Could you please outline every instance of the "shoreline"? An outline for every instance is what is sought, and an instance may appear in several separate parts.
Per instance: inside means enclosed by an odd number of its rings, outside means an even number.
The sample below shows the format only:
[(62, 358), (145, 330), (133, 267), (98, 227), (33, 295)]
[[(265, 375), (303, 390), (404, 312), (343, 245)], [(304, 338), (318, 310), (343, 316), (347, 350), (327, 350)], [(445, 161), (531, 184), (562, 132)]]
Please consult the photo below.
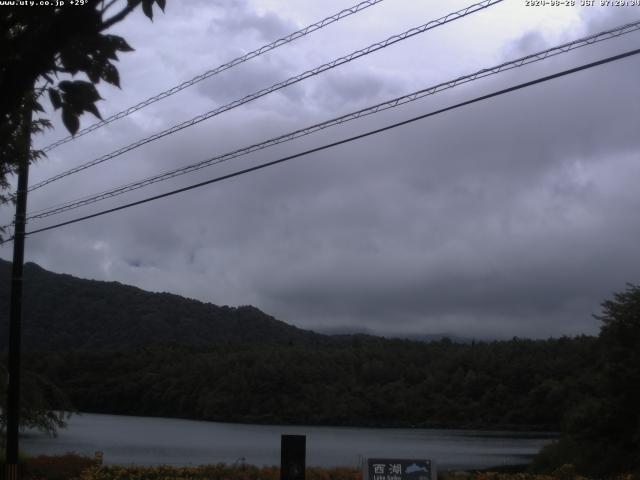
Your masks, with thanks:
[(291, 422), (273, 422), (268, 419), (252, 418), (244, 420), (222, 419), (208, 419), (188, 417), (171, 417), (154, 415), (150, 414), (146, 415), (122, 413), (102, 412), (96, 411), (70, 412), (72, 416), (93, 415), (104, 415), (124, 417), (156, 419), (179, 420), (243, 426), (249, 426), (253, 425), (279, 427), (317, 427), (338, 428), (383, 429), (387, 430), (398, 429), (421, 430), (469, 431), (475, 431), (499, 434), (512, 432), (532, 434), (530, 438), (560, 437), (560, 429), (549, 425), (494, 424), (473, 423), (469, 424), (458, 424), (442, 422), (436, 423), (384, 423), (368, 424), (346, 423), (319, 423), (307, 422), (303, 423)]

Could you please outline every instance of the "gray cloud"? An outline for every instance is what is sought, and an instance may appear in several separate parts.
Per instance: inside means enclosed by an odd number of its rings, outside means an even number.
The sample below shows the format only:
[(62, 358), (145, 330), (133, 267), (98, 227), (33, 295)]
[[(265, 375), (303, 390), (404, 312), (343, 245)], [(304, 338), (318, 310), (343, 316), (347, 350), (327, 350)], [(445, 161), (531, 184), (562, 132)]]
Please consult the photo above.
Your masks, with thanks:
[[(640, 224), (635, 219), (640, 203), (636, 180), (640, 174), (638, 125), (639, 97), (634, 94), (640, 66), (634, 58), (450, 112), (389, 132), (213, 186), (30, 238), (28, 257), (53, 270), (134, 284), (153, 290), (170, 291), (222, 304), (253, 304), (280, 318), (303, 327), (350, 325), (381, 332), (450, 333), (480, 337), (542, 336), (596, 332), (599, 303), (628, 281), (637, 282), (640, 263), (635, 253)], [(34, 197), (33, 208), (64, 199), (65, 189), (90, 192), (175, 165), (183, 165), (426, 85), (413, 84), (419, 73), (396, 79), (397, 66), (387, 69), (371, 60), (304, 83), (291, 93), (270, 97), (162, 141), (84, 177), (74, 184), (72, 179)], [(132, 200), (317, 146), (630, 48), (631, 37), (625, 37), (452, 90), (394, 110), (284, 145), (135, 194)], [(296, 72), (297, 58), (283, 52), (226, 74), (126, 124), (126, 128), (60, 152), (34, 176), (44, 177), (68, 160), (91, 152), (97, 154), (117, 143), (206, 108), (250, 92)], [(229, 32), (262, 27), (266, 36), (282, 24), (243, 1), (237, 8), (220, 2), (208, 15)], [(521, 35), (501, 42), (495, 50), (505, 57), (530, 53), (552, 43), (530, 24)], [(602, 16), (587, 12), (580, 18), (583, 31), (595, 32), (615, 24), (621, 14), (613, 10)], [(238, 48), (240, 41), (233, 37), (228, 48)], [(488, 56), (486, 66), (497, 62)]]
[(256, 12), (246, 0), (219, 0), (210, 3), (215, 4), (218, 13), (210, 24), (210, 32), (217, 37), (229, 35), (236, 36), (254, 33), (258, 41), (269, 43), (301, 28), (293, 22), (283, 18), (271, 10), (261, 14)]
[(348, 109), (355, 110), (365, 105), (370, 105), (376, 100), (384, 100), (398, 96), (408, 91), (401, 79), (395, 78), (390, 75), (382, 75), (374, 71), (350, 71), (346, 69), (329, 72), (320, 85), (315, 86), (309, 96), (313, 102), (330, 112), (341, 111)]
[[(278, 59), (259, 59), (248, 64), (242, 65), (234, 70), (233, 75), (223, 75), (201, 84), (197, 87), (199, 92), (221, 104), (226, 104), (254, 93), (288, 79), (292, 76), (303, 72), (296, 71), (286, 60)], [(284, 96), (292, 102), (299, 102), (303, 95), (303, 91), (300, 86), (294, 85), (278, 91), (275, 96)]]

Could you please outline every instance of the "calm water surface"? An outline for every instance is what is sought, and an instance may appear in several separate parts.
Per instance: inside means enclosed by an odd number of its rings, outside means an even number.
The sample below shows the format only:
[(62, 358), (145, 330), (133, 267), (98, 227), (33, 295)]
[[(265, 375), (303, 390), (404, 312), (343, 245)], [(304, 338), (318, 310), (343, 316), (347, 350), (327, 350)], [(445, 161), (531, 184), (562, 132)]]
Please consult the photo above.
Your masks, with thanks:
[(54, 439), (33, 432), (24, 438), (21, 448), (30, 454), (57, 454), (72, 452), (93, 456), (95, 451), (103, 451), (106, 464), (133, 464), (150, 465), (159, 464), (192, 465), (223, 462), (233, 463), (244, 457), (247, 464), (264, 465), (278, 465), (280, 457), (280, 434), (303, 434), (307, 436), (307, 465), (328, 466), (357, 466), (362, 457), (428, 458), (435, 461), (439, 469), (452, 468), (479, 468), (528, 462), (544, 445), (552, 440), (551, 435), (516, 432), (461, 431), (426, 429), (394, 429), (253, 425), (220, 423), (174, 419), (87, 414), (71, 417), (68, 427)]

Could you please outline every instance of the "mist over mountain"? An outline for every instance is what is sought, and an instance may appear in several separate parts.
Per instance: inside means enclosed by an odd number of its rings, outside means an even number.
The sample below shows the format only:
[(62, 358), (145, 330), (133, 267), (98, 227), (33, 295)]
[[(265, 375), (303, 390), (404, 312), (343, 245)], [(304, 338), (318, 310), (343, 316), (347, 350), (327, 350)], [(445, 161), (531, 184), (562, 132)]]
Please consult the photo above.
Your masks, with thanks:
[[(353, 327), (346, 325), (344, 326), (324, 327), (320, 326), (311, 328), (311, 331), (321, 334), (333, 336), (360, 335), (380, 337), (391, 339), (402, 339), (414, 341), (425, 342), (441, 341), (447, 339), (455, 343), (471, 343), (475, 339), (447, 333), (425, 334), (416, 334), (397, 332), (385, 333), (381, 333), (371, 329), (362, 327)], [(493, 340), (490, 338), (483, 338), (483, 340)]]

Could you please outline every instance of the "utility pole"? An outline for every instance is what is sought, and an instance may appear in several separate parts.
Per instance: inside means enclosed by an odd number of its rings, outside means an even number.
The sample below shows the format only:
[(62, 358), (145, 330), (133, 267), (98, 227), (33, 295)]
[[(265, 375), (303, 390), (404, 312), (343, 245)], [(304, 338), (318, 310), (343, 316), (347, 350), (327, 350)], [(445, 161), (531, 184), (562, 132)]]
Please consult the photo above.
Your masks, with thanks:
[(23, 274), (26, 212), (30, 148), (31, 144), (31, 131), (33, 92), (31, 89), (24, 98), (22, 121), (20, 136), (18, 168), (18, 180), (16, 196), (16, 211), (15, 216), (10, 306), (7, 402), (6, 480), (17, 480), (19, 476), (19, 438), (20, 394), (21, 326), (22, 320)]

